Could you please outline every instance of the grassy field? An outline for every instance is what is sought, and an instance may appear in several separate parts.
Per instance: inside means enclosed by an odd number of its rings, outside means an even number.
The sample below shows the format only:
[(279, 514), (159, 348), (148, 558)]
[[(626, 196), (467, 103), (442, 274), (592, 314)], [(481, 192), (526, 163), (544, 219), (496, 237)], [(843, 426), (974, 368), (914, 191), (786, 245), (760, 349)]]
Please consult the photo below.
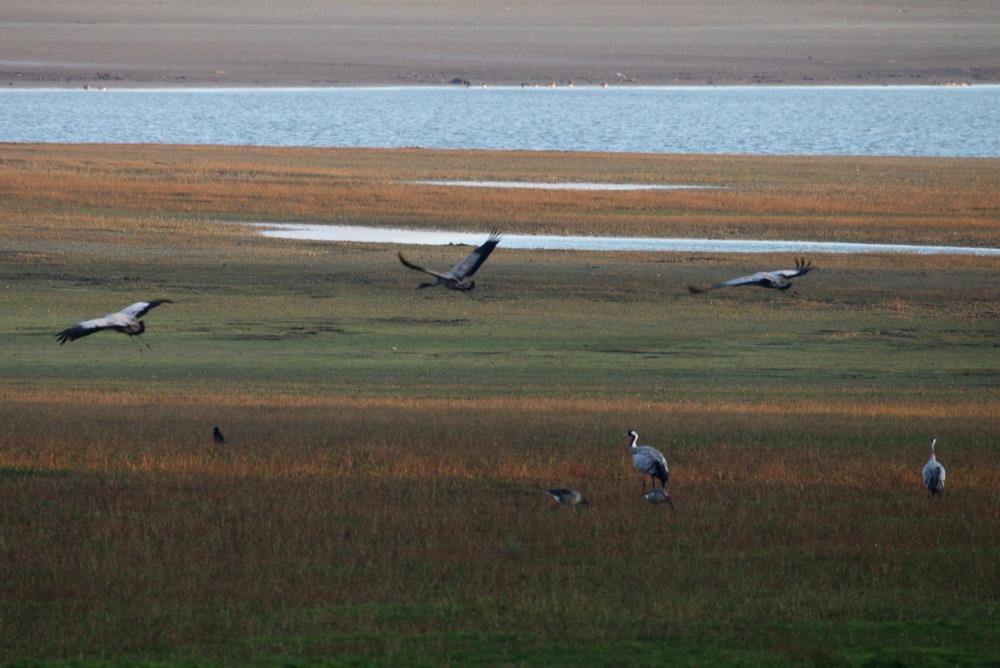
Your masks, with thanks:
[[(0, 147), (0, 379), (0, 665), (204, 665), (996, 665), (1000, 658), (1000, 259), (939, 256), (814, 256), (818, 269), (796, 282), (798, 297), (751, 288), (690, 296), (685, 287), (792, 263), (786, 256), (512, 251), (501, 246), (480, 272), (473, 294), (412, 290), (421, 279), (398, 264), (395, 247), (265, 240), (235, 220), (301, 220), (486, 230), (830, 239), (1000, 246), (1000, 161), (701, 157), (462, 152), (9, 145)], [(578, 193), (465, 190), (404, 184), (421, 177), (714, 183), (728, 189), (708, 192)], [(53, 333), (138, 299), (175, 299), (146, 316), (147, 333), (136, 341), (106, 332), (59, 347)], [(676, 512), (645, 505), (626, 448), (629, 427), (668, 455)], [(919, 475), (933, 435), (949, 477), (944, 498), (927, 499)], [(578, 487), (593, 501), (590, 511), (554, 510), (543, 490), (556, 485)], [(467, 249), (421, 247), (406, 252), (430, 266), (449, 266)], [(213, 424), (227, 435), (226, 447), (211, 443)]]

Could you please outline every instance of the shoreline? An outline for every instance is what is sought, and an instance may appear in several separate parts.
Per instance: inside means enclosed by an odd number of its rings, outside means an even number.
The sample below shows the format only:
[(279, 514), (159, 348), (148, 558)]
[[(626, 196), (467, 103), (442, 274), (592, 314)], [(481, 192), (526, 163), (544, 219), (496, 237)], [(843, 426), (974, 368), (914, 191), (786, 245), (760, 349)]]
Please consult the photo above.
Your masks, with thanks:
[(302, 0), (290, 9), (260, 0), (247, 0), (236, 5), (168, 0), (152, 3), (10, 0), (0, 20), (0, 87), (217, 87), (441, 85), (452, 83), (499, 85), (796, 85), (1000, 83), (1000, 11), (986, 0), (951, 0), (905, 7), (850, 0), (841, 2), (757, 0), (734, 4), (713, 0), (680, 0), (670, 3), (650, 3), (645, 0), (579, 0), (555, 3), (462, 1), (357, 3)]
[(769, 78), (765, 79), (725, 76), (683, 77), (651, 77), (647, 80), (618, 82), (585, 78), (522, 78), (503, 76), (470, 78), (462, 77), (430, 77), (408, 80), (401, 77), (361, 78), (346, 80), (301, 80), (297, 78), (245, 77), (220, 78), (185, 76), (180, 78), (130, 77), (117, 76), (110, 79), (93, 76), (62, 74), (36, 74), (23, 76), (24, 72), (12, 72), (0, 67), (0, 90), (228, 90), (288, 90), (378, 88), (394, 89), (409, 88), (501, 88), (556, 89), (731, 88), (788, 88), (979, 87), (1000, 85), (1000, 70), (974, 77), (950, 77), (931, 73), (902, 76)]
[(889, 83), (769, 83), (756, 84), (736, 83), (730, 84), (714, 83), (658, 84), (617, 84), (604, 86), (597, 84), (577, 84), (533, 85), (504, 83), (473, 85), (469, 86), (445, 83), (407, 84), (368, 83), (297, 85), (270, 84), (248, 85), (217, 84), (168, 85), (133, 83), (120, 83), (114, 86), (100, 85), (54, 85), (50, 83), (35, 85), (14, 85), (0, 86), (0, 94), (7, 92), (57, 92), (61, 91), (114, 92), (181, 92), (198, 93), (271, 91), (278, 92), (349, 90), (391, 90), (465, 89), (591, 91), (596, 90), (687, 90), (710, 89), (843, 89), (866, 90), (882, 89), (967, 88), (983, 88), (1000, 87), (999, 80), (995, 82)]

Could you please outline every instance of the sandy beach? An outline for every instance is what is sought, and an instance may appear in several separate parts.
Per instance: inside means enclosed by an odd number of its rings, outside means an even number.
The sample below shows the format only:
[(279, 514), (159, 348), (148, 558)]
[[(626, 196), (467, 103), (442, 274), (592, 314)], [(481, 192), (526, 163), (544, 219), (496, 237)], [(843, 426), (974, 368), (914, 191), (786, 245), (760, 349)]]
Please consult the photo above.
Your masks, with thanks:
[(506, 3), (392, 0), (375, 3), (309, 0), (278, 4), (257, 0), (235, 3), (202, 3), (180, 0), (151, 3), (69, 0), (39, 3), (28, 0), (10, 0), (0, 10), (0, 85), (10, 87), (304, 86), (469, 84), (654, 85), (695, 84), (931, 84), (1000, 82), (1000, 8), (990, 0), (925, 3), (845, 1), (841, 2), (758, 0), (742, 3), (684, 1), (668, 3), (592, 0), (538, 3), (517, 0)]

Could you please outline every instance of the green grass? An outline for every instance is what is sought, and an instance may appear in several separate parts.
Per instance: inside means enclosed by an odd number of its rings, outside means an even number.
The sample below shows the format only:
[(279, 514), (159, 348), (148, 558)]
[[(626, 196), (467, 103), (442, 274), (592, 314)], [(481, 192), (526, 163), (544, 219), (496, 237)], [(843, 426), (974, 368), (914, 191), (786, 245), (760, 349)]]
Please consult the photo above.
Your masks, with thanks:
[[(14, 207), (0, 210), (0, 307), (4, 348), (0, 364), (0, 664), (17, 666), (222, 665), (578, 665), (793, 666), (996, 665), (1000, 660), (1000, 464), (999, 264), (996, 259), (816, 256), (817, 271), (797, 281), (798, 298), (753, 288), (690, 296), (685, 287), (789, 263), (786, 257), (523, 252), (500, 248), (482, 269), (472, 295), (413, 289), (420, 278), (400, 267), (393, 248), (261, 240), (246, 230), (167, 210), (136, 220), (145, 196), (120, 189), (117, 215), (67, 214), (57, 195), (33, 199), (34, 229)], [(676, 513), (644, 504), (624, 446), (628, 427), (668, 453)], [(146, 316), (147, 333), (135, 342), (108, 332), (58, 346), (55, 331), (150, 296), (175, 299)], [(949, 476), (944, 498), (928, 500), (918, 478), (933, 434)], [(580, 487), (594, 504), (587, 513), (553, 511), (543, 491), (554, 484)], [(760, 177), (778, 194), (801, 185), (763, 160)], [(431, 266), (448, 266), (464, 248), (410, 249)], [(590, 157), (548, 157), (569, 176), (587, 167)], [(393, 174), (393, 154), (374, 152), (379, 179)], [(216, 423), (230, 442), (220, 449), (209, 438)]]

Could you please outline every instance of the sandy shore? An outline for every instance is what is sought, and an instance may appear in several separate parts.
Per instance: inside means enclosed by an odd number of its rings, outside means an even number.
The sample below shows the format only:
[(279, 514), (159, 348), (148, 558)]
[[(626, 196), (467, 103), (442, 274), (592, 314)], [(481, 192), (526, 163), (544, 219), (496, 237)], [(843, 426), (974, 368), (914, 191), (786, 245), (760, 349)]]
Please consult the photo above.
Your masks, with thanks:
[(991, 83), (1000, 82), (1000, 6), (991, 0), (948, 0), (932, 3), (803, 0), (793, 4), (781, 0), (648, 2), (644, 0), (577, 0), (541, 3), (519, 0), (504, 2), (386, 0), (374, 3), (313, 0), (283, 3), (252, 0), (236, 3), (165, 0), (155, 3), (121, 3), (110, 0), (8, 0), (0, 11), (0, 86), (221, 86), (446, 84), (457, 80), (477, 84), (632, 84)]

